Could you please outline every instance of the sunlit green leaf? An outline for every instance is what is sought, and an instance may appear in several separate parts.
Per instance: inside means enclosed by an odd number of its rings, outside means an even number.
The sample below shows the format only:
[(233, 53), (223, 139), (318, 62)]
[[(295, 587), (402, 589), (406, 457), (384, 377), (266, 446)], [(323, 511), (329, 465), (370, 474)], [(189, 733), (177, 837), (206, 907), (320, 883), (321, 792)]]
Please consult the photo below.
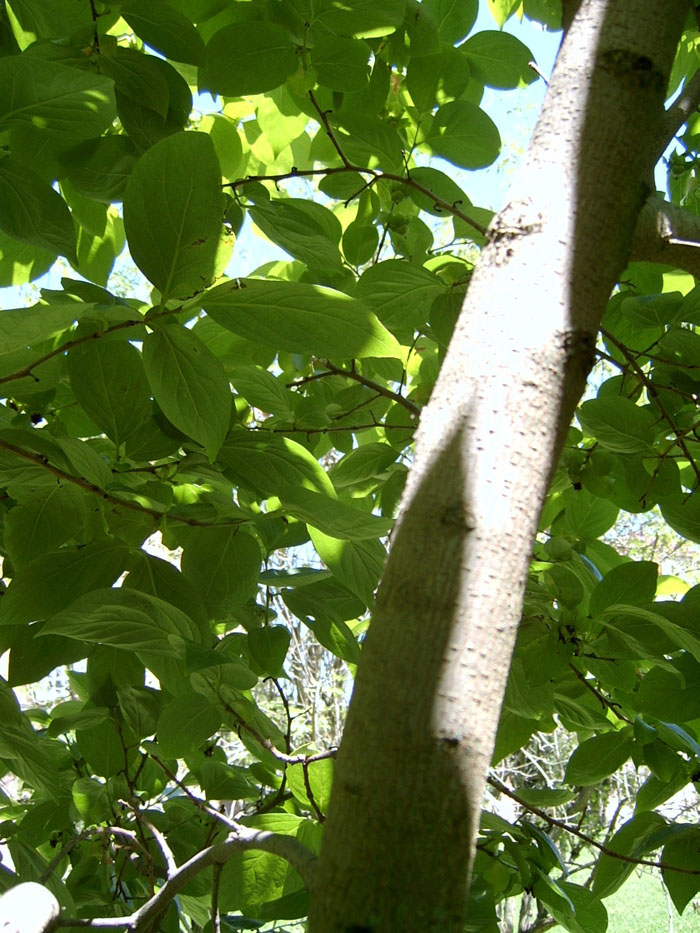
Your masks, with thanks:
[(164, 413), (175, 426), (203, 445), (212, 457), (216, 454), (229, 429), (231, 402), (228, 380), (220, 363), (201, 341), (189, 329), (167, 326), (155, 329), (144, 341), (143, 362), (154, 395)]
[(124, 197), (124, 223), (130, 251), (137, 265), (160, 291), (164, 299), (172, 296), (183, 297), (206, 288), (220, 271), (218, 256), (223, 230), (223, 196), (221, 190), (221, 172), (212, 142), (205, 133), (188, 132), (170, 135), (147, 151), (134, 166)]
[(248, 280), (221, 284), (202, 298), (202, 306), (219, 325), (250, 339), (293, 352), (312, 352), (322, 356), (347, 357), (400, 355), (399, 345), (365, 304), (333, 289), (302, 283)]

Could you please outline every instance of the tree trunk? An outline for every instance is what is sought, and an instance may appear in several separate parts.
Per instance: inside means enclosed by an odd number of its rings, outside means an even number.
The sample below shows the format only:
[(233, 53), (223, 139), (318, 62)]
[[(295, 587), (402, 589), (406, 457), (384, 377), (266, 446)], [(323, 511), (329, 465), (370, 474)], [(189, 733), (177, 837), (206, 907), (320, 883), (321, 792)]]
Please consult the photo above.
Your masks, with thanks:
[(310, 919), (312, 933), (346, 931), (387, 933), (461, 930), (486, 774), (491, 759), (538, 517), (552, 472), (591, 365), (599, 323), (611, 290), (627, 261), (637, 217), (650, 189), (651, 157), (662, 120), (667, 79), (688, 0), (583, 0), (566, 35), (528, 156), (506, 206), (494, 220), (430, 404), (422, 416), (415, 459), (359, 671), (336, 772)]

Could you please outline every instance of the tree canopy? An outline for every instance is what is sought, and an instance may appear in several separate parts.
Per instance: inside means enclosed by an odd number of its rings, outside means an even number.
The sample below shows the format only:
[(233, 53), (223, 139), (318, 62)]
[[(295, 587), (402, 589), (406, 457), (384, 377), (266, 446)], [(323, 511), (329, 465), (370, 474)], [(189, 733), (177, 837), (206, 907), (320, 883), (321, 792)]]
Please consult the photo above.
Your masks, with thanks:
[[(0, 286), (35, 282), (60, 260), (68, 273), (33, 305), (0, 313), (0, 542), (5, 590), (0, 601), (0, 652), (7, 652), (7, 678), (0, 683), (0, 893), (28, 880), (48, 887), (61, 907), (60, 925), (149, 931), (265, 929), (307, 917), (337, 752), (295, 718), (305, 704), (289, 675), (301, 633), (327, 660), (354, 675), (412, 456), (413, 434), (435, 383), (493, 214), (479, 204), (479, 174), (501, 154), (500, 130), (481, 105), (485, 87), (511, 93), (540, 78), (529, 48), (501, 28), (515, 14), (559, 31), (562, 3), (551, 0), (489, 0), (493, 28), (474, 32), (479, 0), (157, 0), (4, 0), (0, 13)], [(487, 806), (480, 827), (466, 930), (494, 933), (501, 903), (522, 894), (571, 933), (605, 933), (605, 902), (639, 865), (657, 866), (679, 913), (700, 891), (700, 831), (694, 820), (672, 819), (663, 804), (700, 781), (700, 588), (696, 572), (668, 574), (614, 533), (622, 520), (638, 535), (651, 520), (660, 539), (700, 543), (700, 290), (693, 277), (700, 269), (698, 17), (689, 9), (665, 96), (673, 97), (657, 154), (667, 151), (667, 190), (650, 199), (640, 216), (631, 259), (605, 310), (591, 383), (568, 435), (541, 514), (489, 781), (491, 796), (513, 802), (515, 817)], [(250, 224), (289, 256), (232, 279), (225, 274), (242, 230)], [(638, 775), (638, 793), (612, 821), (605, 807), (609, 785), (622, 771)], [(566, 753), (560, 767), (542, 775), (528, 765), (530, 750), (556, 732)], [(111, 276), (124, 246), (150, 286), (150, 297)], [(61, 686), (41, 693), (43, 679), (66, 667)], [(203, 115), (196, 95), (209, 92), (217, 107)], [(152, 553), (156, 533), (177, 561)], [(440, 573), (425, 553), (425, 574), (440, 586)], [(580, 874), (582, 852), (594, 869)]]

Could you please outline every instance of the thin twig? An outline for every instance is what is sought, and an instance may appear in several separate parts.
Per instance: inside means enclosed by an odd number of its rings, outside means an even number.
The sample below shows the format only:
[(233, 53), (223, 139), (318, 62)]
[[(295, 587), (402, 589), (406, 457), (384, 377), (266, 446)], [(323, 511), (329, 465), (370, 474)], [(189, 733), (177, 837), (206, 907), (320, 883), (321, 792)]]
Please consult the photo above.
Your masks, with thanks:
[(691, 875), (700, 875), (700, 869), (685, 868), (668, 864), (621, 854), (598, 842), (582, 832), (576, 827), (550, 816), (544, 811), (527, 803), (514, 792), (495, 778), (490, 776), (486, 779), (490, 785), (515, 801), (526, 810), (539, 817), (552, 826), (556, 826), (580, 839), (609, 857), (629, 863), (644, 866)]
[(622, 721), (632, 724), (632, 721), (623, 714), (619, 712), (619, 705), (610, 700), (606, 697), (589, 682), (583, 673), (578, 670), (571, 662), (569, 666), (576, 676), (581, 682), (596, 698), (600, 702), (604, 709), (608, 709)]
[(27, 450), (0, 438), (0, 448), (11, 452), (25, 460), (38, 466), (55, 476), (59, 479), (77, 486), (118, 507), (148, 515), (158, 520), (166, 517), (170, 520), (183, 523), (195, 527), (230, 526), (244, 524), (248, 519), (233, 519), (223, 522), (204, 522), (200, 520), (166, 512), (162, 512), (115, 496), (96, 484), (92, 483), (84, 478), (71, 474), (52, 464), (45, 455), (38, 454)]
[(219, 903), (219, 892), (220, 880), (222, 868), (222, 864), (215, 864), (213, 868), (212, 890), (211, 903), (211, 917), (213, 933), (221, 933), (221, 929)]
[[(654, 164), (660, 159), (680, 128), (697, 109), (700, 102), (700, 71), (697, 71), (686, 83), (681, 92), (665, 113), (663, 124), (654, 155)], [(700, 14), (693, 3), (696, 18), (700, 18)]]
[(150, 316), (147, 321), (144, 317), (119, 322), (101, 330), (67, 341), (38, 358), (31, 363), (9, 374), (0, 377), (0, 385), (32, 375), (34, 369), (56, 356), (61, 355), (79, 346), (104, 337), (119, 330), (140, 326), (149, 325), (153, 321), (182, 311), (184, 307), (180, 306), (163, 310)]
[(342, 376), (358, 383), (374, 391), (379, 395), (390, 399), (403, 407), (415, 416), (420, 415), (421, 408), (399, 393), (391, 390), (353, 370), (347, 370), (337, 366), (326, 359), (323, 364), (326, 368), (326, 372), (319, 372), (303, 378), (286, 384), (287, 388), (297, 388), (309, 382), (314, 381), (334, 375)]
[(240, 851), (258, 849), (283, 858), (298, 872), (307, 886), (311, 886), (317, 857), (294, 837), (263, 831), (258, 831), (242, 826), (231, 833), (224, 842), (215, 844), (202, 850), (178, 868), (176, 873), (168, 879), (158, 891), (136, 911), (125, 917), (93, 918), (79, 918), (61, 917), (56, 924), (60, 927), (79, 927), (91, 929), (124, 929), (139, 933), (148, 929), (165, 910), (190, 880), (209, 867), (224, 864)]
[(294, 837), (252, 829), (230, 818), (190, 791), (156, 755), (151, 754), (151, 758), (174, 784), (184, 792), (197, 809), (205, 813), (228, 829), (245, 848), (257, 848), (279, 856), (287, 861), (297, 872), (310, 890), (312, 885), (317, 857)]
[(448, 202), (434, 194), (430, 189), (416, 181), (412, 177), (350, 164), (322, 169), (308, 169), (304, 170), (296, 169), (283, 173), (264, 175), (252, 175), (222, 185), (235, 191), (249, 183), (269, 181), (275, 183), (289, 179), (301, 177), (328, 176), (336, 174), (351, 172), (371, 177), (365, 188), (383, 179), (400, 183), (415, 190), (430, 198), (434, 205), (449, 214), (462, 220), (483, 236), (485, 236), (487, 228), (469, 216), (455, 204)]
[[(363, 424), (343, 425), (331, 425), (320, 428), (307, 428), (299, 426), (294, 423), (290, 426), (280, 427), (268, 427), (265, 422), (251, 425), (248, 430), (257, 431), (266, 431), (272, 434), (301, 434), (305, 435), (322, 434), (340, 431), (346, 431), (354, 432), (376, 428), (384, 430), (397, 430), (410, 431), (414, 429), (409, 425), (392, 424), (376, 421)], [(344, 413), (343, 417), (350, 413)]]
[(99, 55), (101, 52), (98, 29), (97, 23), (99, 15), (96, 9), (94, 0), (89, 0), (92, 19), (94, 27), (93, 38), (93, 48)]
[(243, 729), (275, 758), (286, 765), (302, 764), (336, 757), (338, 749), (334, 748), (309, 755), (293, 755), (283, 752), (274, 745), (270, 739), (264, 736), (239, 716), (229, 704), (223, 702), (224, 709), (235, 719), (238, 728)]
[(39, 883), (44, 884), (46, 883), (62, 860), (67, 856), (77, 843), (89, 837), (90, 834), (86, 831), (80, 833), (69, 838), (48, 864), (38, 879)]
[(341, 148), (328, 120), (327, 112), (323, 110), (318, 103), (312, 90), (309, 90), (308, 95), (319, 116), (320, 121), (329, 139), (346, 168), (350, 168), (351, 164)]
[(666, 409), (655, 384), (647, 375), (637, 361), (633, 353), (611, 333), (602, 327), (601, 334), (621, 352), (627, 360), (644, 386), (649, 396), (658, 407), (662, 417), (669, 427), (675, 438), (675, 442), (686, 457), (691, 468), (695, 474), (697, 482), (700, 486), (700, 467), (691, 455), (687, 447), (683, 435), (676, 426)]
[(166, 863), (168, 877), (174, 875), (178, 868), (177, 863), (164, 835), (152, 823), (145, 815), (144, 813), (138, 810), (127, 801), (122, 799), (119, 802), (131, 812), (136, 820), (140, 822), (149, 830), (156, 842)]
[(305, 760), (301, 764), (303, 775), (305, 790), (309, 801), (320, 824), (325, 821), (325, 816), (318, 806), (310, 784), (309, 767), (309, 761)]

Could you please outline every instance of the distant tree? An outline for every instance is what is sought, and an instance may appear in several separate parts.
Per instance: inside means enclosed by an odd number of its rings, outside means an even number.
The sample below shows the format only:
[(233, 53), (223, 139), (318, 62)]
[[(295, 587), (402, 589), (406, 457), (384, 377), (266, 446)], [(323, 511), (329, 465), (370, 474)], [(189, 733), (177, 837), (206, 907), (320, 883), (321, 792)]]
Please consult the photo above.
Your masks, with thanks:
[[(664, 818), (658, 807), (700, 777), (700, 590), (676, 583), (675, 602), (652, 561), (632, 561), (601, 540), (622, 511), (640, 516), (658, 505), (665, 523), (686, 539), (700, 542), (700, 386), (697, 173), (700, 20), (686, 0), (585, 0), (563, 3), (565, 36), (528, 155), (498, 216), (473, 204), (443, 162), (476, 171), (499, 157), (500, 133), (480, 105), (484, 84), (507, 91), (537, 79), (527, 47), (499, 29), (473, 33), (478, 0), (163, 0), (147, 5), (130, 0), (5, 0), (0, 9), (0, 283), (33, 282), (61, 255), (77, 273), (34, 305), (0, 315), (0, 474), (4, 594), (0, 602), (0, 649), (9, 653), (7, 681), (0, 690), (1, 829), (4, 851), (0, 921), (24, 933), (54, 926), (145, 931), (272, 929), (278, 920), (302, 921), (312, 931), (497, 931), (497, 904), (525, 891), (543, 924), (599, 933), (608, 925), (604, 902), (640, 864), (658, 867), (679, 912), (700, 888), (700, 829)], [(304, 679), (289, 681), (291, 636), (302, 626), (358, 679), (340, 751), (315, 745), (301, 720)], [(630, 760), (645, 775), (632, 816), (611, 833), (582, 830), (586, 799)], [(561, 781), (547, 787), (488, 769), (559, 726), (572, 749)], [(249, 221), (290, 256), (230, 280), (225, 273), (241, 228)], [(557, 30), (563, 15), (557, 0), (488, 0), (499, 28), (516, 12)], [(110, 273), (125, 245), (152, 288), (149, 302), (108, 291)], [(529, 815), (514, 822), (482, 809), (485, 781)], [(569, 882), (565, 858), (581, 843), (596, 860), (588, 885)], [(684, 125), (669, 171), (669, 200), (653, 192), (653, 167)], [(579, 405), (596, 356), (617, 371)], [(38, 684), (57, 668), (68, 668), (65, 696), (40, 696)], [(191, 122), (196, 89), (215, 94), (220, 110)], [(179, 567), (150, 553), (154, 533), (180, 557)], [(17, 702), (25, 685), (40, 704)]]

